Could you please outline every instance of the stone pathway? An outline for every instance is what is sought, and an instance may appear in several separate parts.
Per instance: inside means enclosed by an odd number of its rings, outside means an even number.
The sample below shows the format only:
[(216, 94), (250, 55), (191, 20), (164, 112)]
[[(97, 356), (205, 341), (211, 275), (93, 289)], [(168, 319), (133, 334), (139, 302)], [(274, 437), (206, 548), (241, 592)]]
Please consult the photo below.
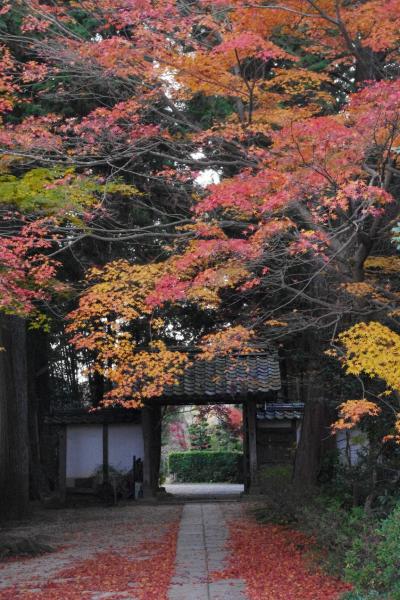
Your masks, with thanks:
[(179, 532), (176, 559), (176, 568), (169, 591), (169, 600), (246, 600), (244, 581), (237, 579), (212, 581), (212, 572), (223, 570), (227, 556), (226, 543), (228, 534), (222, 510), (220, 504), (204, 503), (184, 505)]
[(200, 503), (203, 499), (202, 497), (217, 499), (221, 498), (222, 500), (230, 499), (239, 499), (244, 490), (243, 484), (222, 483), (171, 483), (165, 485), (166, 491), (174, 495), (184, 497), (191, 500), (197, 498)]

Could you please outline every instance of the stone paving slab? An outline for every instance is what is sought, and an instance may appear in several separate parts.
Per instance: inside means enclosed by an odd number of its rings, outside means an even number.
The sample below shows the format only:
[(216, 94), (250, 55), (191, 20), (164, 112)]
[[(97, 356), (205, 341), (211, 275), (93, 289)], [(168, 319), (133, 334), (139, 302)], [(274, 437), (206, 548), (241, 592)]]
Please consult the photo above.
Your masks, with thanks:
[(209, 596), (210, 600), (246, 600), (245, 586), (242, 580), (236, 579), (230, 579), (209, 583)]
[(169, 600), (246, 600), (245, 585), (243, 581), (238, 579), (211, 581), (211, 574), (215, 571), (223, 570), (227, 556), (226, 544), (228, 537), (228, 532), (220, 505), (208, 503), (184, 504), (178, 537), (175, 574), (172, 578), (168, 596)]

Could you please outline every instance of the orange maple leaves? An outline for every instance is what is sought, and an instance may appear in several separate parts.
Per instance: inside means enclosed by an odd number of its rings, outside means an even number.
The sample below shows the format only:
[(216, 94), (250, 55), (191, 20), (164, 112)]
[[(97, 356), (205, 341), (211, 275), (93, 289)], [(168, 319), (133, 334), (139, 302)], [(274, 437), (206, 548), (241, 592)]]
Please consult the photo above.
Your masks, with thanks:
[(368, 416), (378, 416), (381, 412), (381, 408), (375, 403), (364, 398), (357, 400), (348, 400), (339, 406), (339, 418), (332, 427), (333, 431), (345, 429), (352, 429), (360, 422), (363, 417)]
[[(104, 269), (92, 269), (88, 276), (91, 286), (82, 294), (78, 308), (70, 314), (69, 333), (73, 334), (71, 341), (77, 349), (94, 352), (95, 358), (90, 367), (91, 371), (100, 373), (108, 379), (112, 387), (103, 400), (104, 406), (118, 402), (127, 408), (134, 408), (141, 405), (143, 399), (155, 397), (161, 395), (165, 386), (174, 384), (188, 360), (185, 354), (168, 350), (167, 346), (160, 340), (151, 341), (146, 348), (140, 347), (135, 341), (135, 329), (140, 328), (147, 319), (150, 330), (152, 308), (147, 301), (158, 275), (162, 273), (163, 265), (133, 265), (123, 259), (108, 264)], [(155, 328), (161, 325), (157, 322)]]

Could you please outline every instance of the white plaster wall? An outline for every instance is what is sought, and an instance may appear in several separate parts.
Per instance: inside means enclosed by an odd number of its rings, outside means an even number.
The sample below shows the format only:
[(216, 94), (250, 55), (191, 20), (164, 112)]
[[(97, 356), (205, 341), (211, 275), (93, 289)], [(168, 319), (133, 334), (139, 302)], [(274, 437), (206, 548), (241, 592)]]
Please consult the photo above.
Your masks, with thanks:
[[(103, 438), (103, 425), (83, 425), (67, 425), (67, 455), (66, 476), (67, 480), (92, 476), (94, 471), (102, 465), (103, 452), (102, 448)], [(109, 425), (109, 464), (118, 470), (125, 471), (131, 469), (133, 456), (143, 459), (144, 454), (142, 428), (139, 424), (117, 424)]]
[(126, 471), (132, 468), (132, 460), (134, 455), (143, 460), (144, 454), (142, 427), (138, 424), (117, 424), (109, 426), (109, 464), (115, 468), (122, 471)]
[(296, 423), (296, 444), (298, 445), (300, 441), (302, 425), (302, 421), (301, 420), (297, 420)]
[(95, 469), (99, 467), (102, 463), (102, 425), (80, 425), (67, 425), (67, 456), (66, 475), (67, 479), (90, 477)]
[[(348, 465), (350, 456), (350, 465), (357, 465), (360, 459), (359, 453), (368, 448), (368, 439), (366, 434), (359, 429), (356, 428), (351, 430), (341, 430), (336, 433), (336, 444), (338, 449), (341, 462)], [(347, 442), (349, 445), (349, 455), (347, 453)]]

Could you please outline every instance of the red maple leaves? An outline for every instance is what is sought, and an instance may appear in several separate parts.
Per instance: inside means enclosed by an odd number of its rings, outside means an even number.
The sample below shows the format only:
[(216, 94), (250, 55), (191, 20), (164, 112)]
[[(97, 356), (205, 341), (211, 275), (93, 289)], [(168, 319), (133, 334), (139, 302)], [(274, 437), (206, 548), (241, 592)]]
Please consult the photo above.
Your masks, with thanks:
[(343, 593), (349, 590), (351, 586), (325, 574), (320, 569), (307, 565), (306, 553), (312, 546), (312, 540), (303, 534), (280, 526), (270, 525), (261, 525), (250, 520), (240, 522), (236, 520), (230, 524), (230, 533), (229, 546), (231, 553), (229, 565), (224, 571), (212, 574), (214, 579), (236, 578), (244, 580), (246, 584), (246, 592), (249, 600), (338, 600)]
[(100, 552), (77, 564), (58, 573), (56, 577), (43, 584), (34, 584), (30, 582), (28, 587), (15, 586), (0, 590), (0, 600), (74, 600), (90, 600), (96, 591), (100, 594), (107, 593), (108, 600), (116, 600), (128, 592), (138, 600), (167, 600), (167, 592), (174, 567), (178, 523), (174, 522), (170, 526), (162, 538), (156, 541), (147, 541), (137, 546), (131, 548), (127, 547), (119, 551)]

